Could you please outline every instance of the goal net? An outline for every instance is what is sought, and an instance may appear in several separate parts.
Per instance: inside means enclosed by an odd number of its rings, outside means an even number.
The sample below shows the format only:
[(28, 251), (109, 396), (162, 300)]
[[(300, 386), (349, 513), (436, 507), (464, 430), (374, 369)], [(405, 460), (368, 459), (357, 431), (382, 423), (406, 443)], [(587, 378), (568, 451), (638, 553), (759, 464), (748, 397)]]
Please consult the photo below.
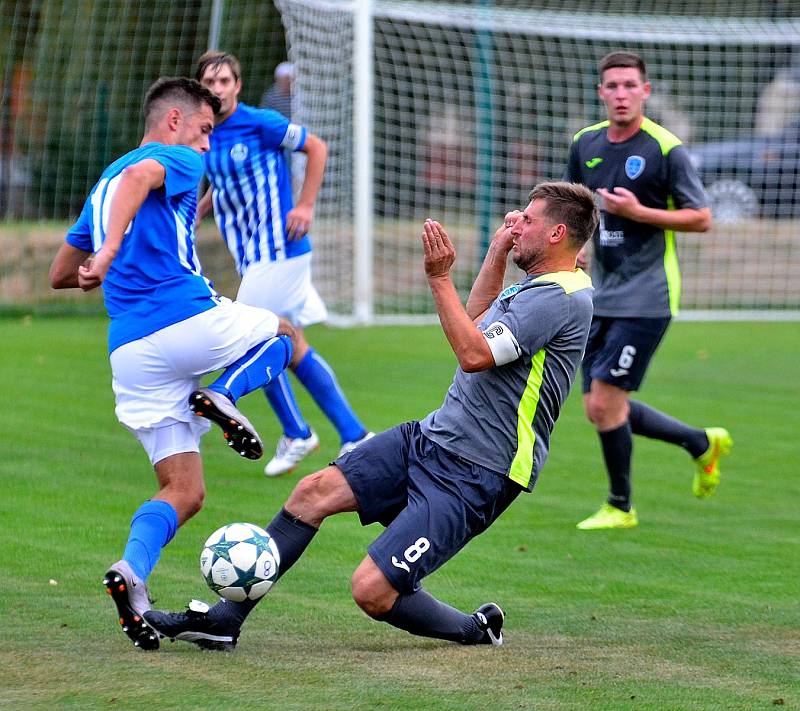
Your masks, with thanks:
[(430, 216), (443, 222), (457, 247), (456, 284), (464, 296), (480, 263), (485, 245), (507, 209), (525, 205), (528, 191), (538, 181), (562, 176), (571, 136), (582, 127), (606, 118), (595, 91), (597, 60), (612, 49), (629, 48), (644, 57), (654, 92), (646, 113), (683, 139), (692, 152), (711, 196), (716, 225), (710, 233), (677, 235), (683, 277), (682, 304), (685, 317), (797, 317), (800, 306), (800, 280), (791, 277), (800, 269), (800, 22), (769, 3), (729, 3), (721, 13), (718, 3), (670, 1), (658, 3), (659, 15), (637, 13), (653, 3), (577, 2), (572, 12), (546, 9), (564, 4), (519, 2), (481, 1), (459, 3), (394, 1), (276, 0), (286, 31), (289, 55), (298, 68), (296, 92), (299, 120), (325, 138), (331, 153), (317, 216), (315, 274), (336, 313), (369, 321), (412, 320), (435, 312), (424, 280), (419, 243), (422, 221)]
[[(292, 117), (326, 140), (331, 152), (311, 234), (315, 246), (314, 279), (332, 312), (343, 321), (372, 322), (430, 319), (435, 312), (424, 277), (419, 236), (424, 218), (440, 219), (457, 245), (456, 284), (465, 298), (488, 240), (507, 209), (523, 206), (535, 182), (561, 177), (573, 133), (606, 117), (595, 92), (597, 59), (612, 49), (629, 48), (644, 56), (654, 88), (647, 114), (683, 139), (692, 152), (713, 200), (715, 226), (709, 233), (678, 235), (685, 317), (786, 318), (800, 315), (800, 203), (800, 5), (794, 0), (515, 0), (410, 1), (406, 0), (89, 0), (0, 0), (0, 304), (28, 304), (72, 297), (47, 287), (47, 268), (64, 233), (103, 167), (136, 144), (142, 132), (141, 101), (147, 86), (161, 74), (192, 74), (195, 60), (210, 44), (239, 56), (244, 71), (243, 101), (258, 106), (278, 63), (288, 57), (297, 65)], [(225, 295), (235, 295), (237, 280), (228, 254), (211, 220), (202, 224), (198, 248), (206, 271)], [(294, 173), (303, 173), (302, 155), (294, 154)]]

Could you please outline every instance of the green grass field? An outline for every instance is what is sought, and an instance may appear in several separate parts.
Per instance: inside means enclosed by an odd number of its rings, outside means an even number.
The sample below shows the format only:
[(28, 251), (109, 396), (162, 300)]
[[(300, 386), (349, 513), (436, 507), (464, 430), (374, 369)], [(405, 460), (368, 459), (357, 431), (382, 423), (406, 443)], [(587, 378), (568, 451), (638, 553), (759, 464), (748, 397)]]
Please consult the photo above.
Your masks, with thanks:
[[(800, 708), (800, 466), (797, 364), (800, 332), (796, 323), (674, 324), (653, 366), (641, 395), (647, 402), (699, 425), (725, 424), (737, 441), (716, 496), (699, 502), (690, 495), (691, 464), (685, 452), (657, 442), (636, 440), (634, 485), (641, 526), (629, 531), (578, 532), (574, 524), (604, 501), (605, 483), (597, 438), (583, 418), (577, 391), (570, 397), (555, 432), (551, 457), (533, 496), (522, 496), (492, 528), (426, 582), (430, 592), (467, 611), (490, 599), (507, 611), (506, 644), (500, 648), (468, 648), (415, 637), (367, 619), (349, 598), (349, 577), (379, 528), (361, 528), (353, 514), (328, 520), (305, 556), (252, 615), (234, 654), (203, 653), (188, 644), (164, 642), (156, 654), (136, 651), (116, 625), (114, 609), (99, 583), (106, 566), (120, 557), (132, 511), (154, 490), (154, 478), (140, 444), (115, 421), (105, 345), (105, 322), (97, 317), (23, 317), (0, 319), (0, 384), (2, 388), (0, 480), (0, 708), (26, 709), (714, 709)], [(437, 327), (337, 330), (317, 327), (309, 338), (329, 359), (357, 411), (374, 430), (425, 414), (439, 404), (452, 376), (455, 361)], [(210, 599), (196, 562), (206, 535), (233, 519), (267, 523), (301, 475), (325, 464), (339, 449), (331, 428), (303, 394), (300, 400), (324, 444), (300, 473), (266, 481), (259, 464), (234, 457), (216, 432), (205, 439), (207, 504), (166, 549), (150, 583), (158, 607), (181, 608), (192, 597)], [(252, 394), (242, 404), (270, 446), (279, 432), (261, 394)]]

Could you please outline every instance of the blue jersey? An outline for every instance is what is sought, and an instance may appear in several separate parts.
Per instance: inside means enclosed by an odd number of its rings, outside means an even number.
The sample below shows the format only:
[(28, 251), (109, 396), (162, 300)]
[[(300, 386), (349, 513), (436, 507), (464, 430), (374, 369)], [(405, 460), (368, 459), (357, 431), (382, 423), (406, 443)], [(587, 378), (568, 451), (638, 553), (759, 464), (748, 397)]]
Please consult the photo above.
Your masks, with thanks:
[(124, 169), (146, 159), (154, 159), (164, 166), (166, 173), (164, 186), (150, 192), (126, 231), (124, 239), (103, 283), (105, 305), (111, 320), (109, 331), (109, 353), (125, 344), (214, 307), (219, 302), (210, 282), (203, 276), (195, 249), (194, 221), (196, 210), (198, 185), (203, 173), (203, 164), (199, 153), (185, 146), (170, 146), (153, 142), (129, 152), (107, 167), (89, 195), (79, 218), (66, 235), (66, 241), (79, 250), (97, 252), (105, 239), (112, 199), (119, 185)]
[(308, 235), (290, 242), (286, 237), (286, 214), (294, 207), (290, 171), (283, 149), (300, 150), (305, 143), (306, 129), (291, 123), (283, 115), (268, 109), (257, 109), (240, 103), (234, 113), (215, 128), (210, 138), (211, 149), (205, 157), (206, 170), (212, 190), (214, 210), (218, 227), (235, 261), (239, 274), (244, 274), (249, 264), (264, 260), (278, 261), (304, 254), (312, 250)]

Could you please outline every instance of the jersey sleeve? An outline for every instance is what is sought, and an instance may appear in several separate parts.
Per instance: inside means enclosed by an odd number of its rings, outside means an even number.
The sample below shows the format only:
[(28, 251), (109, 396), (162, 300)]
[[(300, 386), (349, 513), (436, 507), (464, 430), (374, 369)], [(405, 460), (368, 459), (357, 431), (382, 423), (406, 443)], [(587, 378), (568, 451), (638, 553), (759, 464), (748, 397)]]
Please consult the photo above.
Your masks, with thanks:
[(201, 155), (192, 149), (185, 146), (166, 146), (164, 150), (149, 156), (163, 165), (166, 171), (164, 188), (168, 197), (196, 190), (204, 173), (204, 167)]
[(307, 132), (305, 127), (292, 123), (285, 117), (276, 111), (269, 109), (260, 110), (261, 124), (261, 133), (265, 148), (278, 149), (287, 149), (291, 151), (301, 150), (305, 142)]
[(512, 299), (507, 310), (496, 321), (502, 324), (510, 331), (521, 353), (531, 356), (537, 352), (556, 335), (563, 325), (568, 312), (567, 297), (562, 287), (555, 284), (544, 284), (521, 290)]
[(668, 158), (670, 194), (674, 197), (676, 209), (686, 208), (699, 209), (706, 207), (709, 203), (707, 195), (700, 179), (689, 158), (688, 153), (683, 145), (678, 145), (670, 151)]
[(89, 200), (87, 200), (78, 219), (67, 232), (65, 239), (66, 242), (77, 249), (88, 252), (94, 252), (91, 234), (91, 206)]
[(566, 182), (579, 183), (583, 182), (578, 158), (579, 152), (578, 145), (578, 141), (573, 141), (570, 148), (568, 160), (562, 179)]

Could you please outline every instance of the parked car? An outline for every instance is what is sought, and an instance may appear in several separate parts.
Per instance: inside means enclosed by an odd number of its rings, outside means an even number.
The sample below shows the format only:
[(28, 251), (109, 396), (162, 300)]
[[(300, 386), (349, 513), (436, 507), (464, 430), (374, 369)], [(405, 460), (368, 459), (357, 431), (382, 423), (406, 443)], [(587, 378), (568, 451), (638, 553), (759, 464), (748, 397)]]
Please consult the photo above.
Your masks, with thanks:
[(734, 221), (742, 218), (759, 217), (776, 219), (800, 217), (800, 121), (789, 125), (778, 134), (767, 137), (752, 136), (726, 141), (695, 145), (688, 150), (709, 195), (713, 214), (717, 221)]

